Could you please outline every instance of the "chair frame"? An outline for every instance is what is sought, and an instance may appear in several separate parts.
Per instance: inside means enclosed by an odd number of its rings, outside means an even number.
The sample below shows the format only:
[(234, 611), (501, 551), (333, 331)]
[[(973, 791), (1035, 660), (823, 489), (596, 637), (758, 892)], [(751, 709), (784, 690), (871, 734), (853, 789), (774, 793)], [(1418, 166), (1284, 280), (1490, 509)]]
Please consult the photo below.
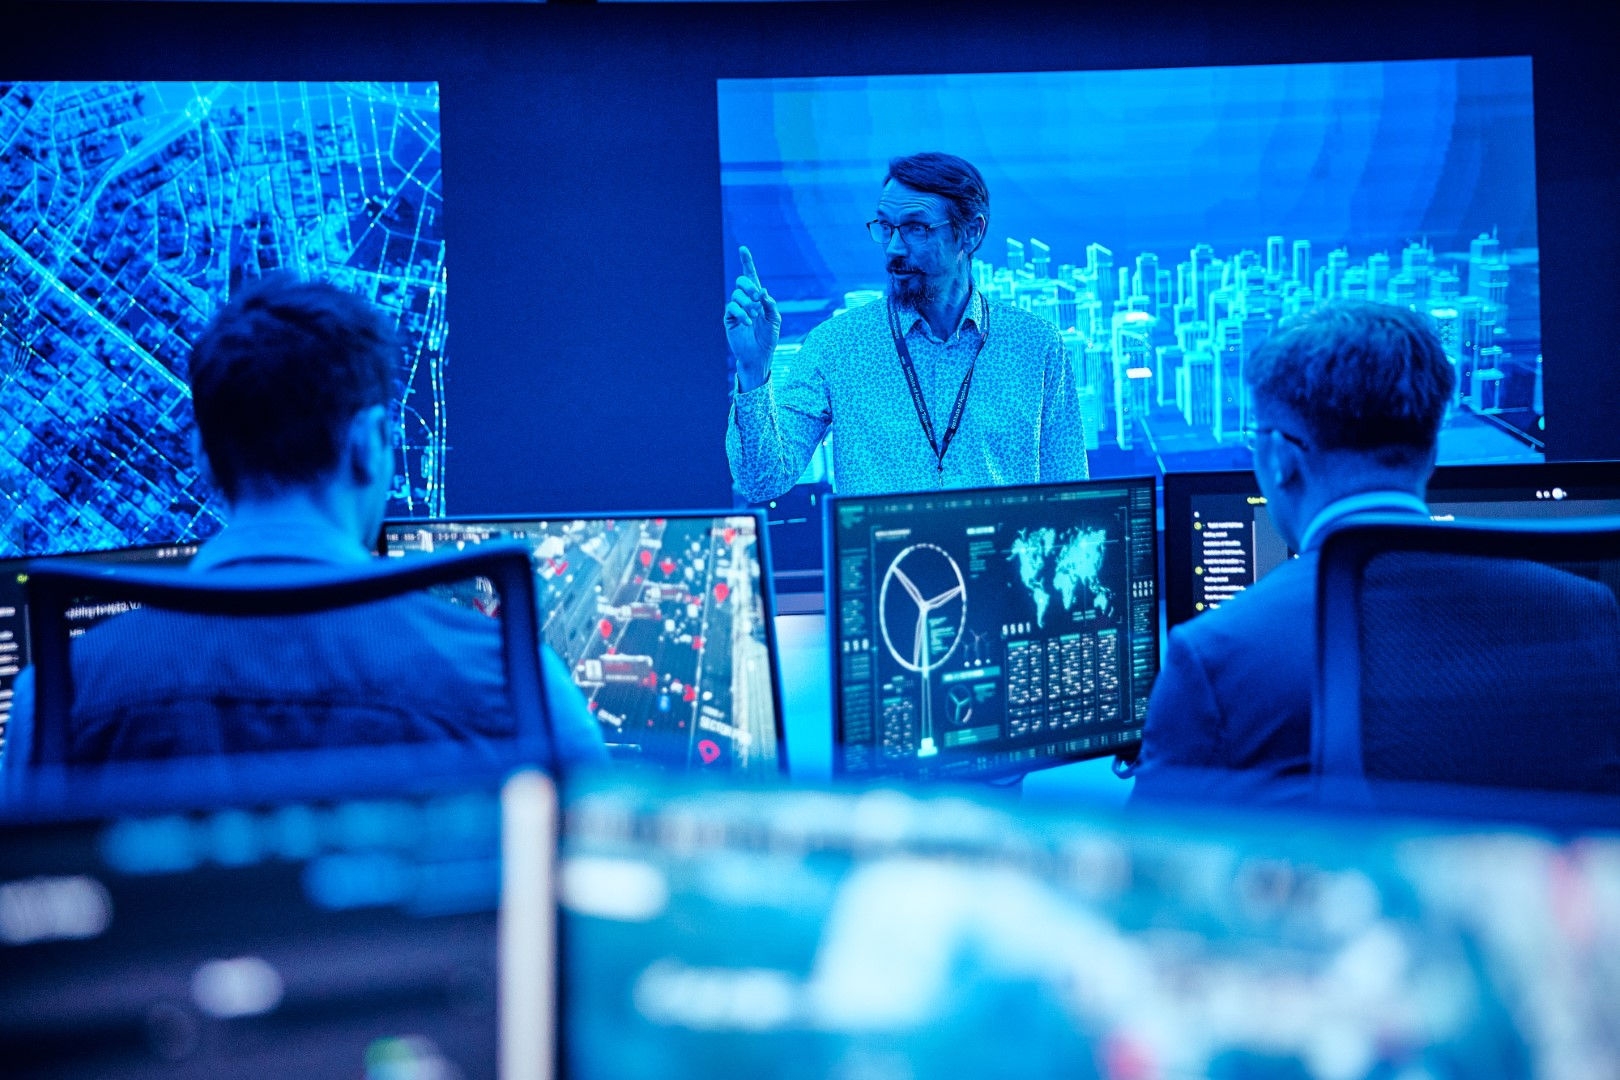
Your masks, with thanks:
[(36, 683), (33, 764), (62, 763), (74, 696), (69, 625), (64, 615), (68, 606), (88, 593), (116, 591), (117, 599), (187, 613), (230, 617), (313, 614), (356, 606), (478, 576), (492, 580), (503, 607), (500, 620), (503, 660), (517, 731), (513, 749), (519, 761), (555, 768), (556, 744), (544, 698), (532, 558), (522, 544), (503, 542), (422, 559), (377, 559), (363, 566), (275, 568), (242, 567), (211, 573), (188, 573), (172, 569), (43, 560), (28, 564), (29, 622)]
[(1370, 798), (1362, 757), (1360, 644), (1360, 613), (1364, 572), (1372, 558), (1393, 552), (1470, 555), (1541, 562), (1576, 562), (1613, 557), (1620, 552), (1620, 515), (1550, 520), (1505, 519), (1487, 524), (1479, 521), (1463, 523), (1426, 521), (1407, 515), (1361, 514), (1326, 536), (1320, 548), (1316, 597), (1317, 666), (1313, 686), (1311, 737), (1312, 772), (1319, 792), (1362, 802)]

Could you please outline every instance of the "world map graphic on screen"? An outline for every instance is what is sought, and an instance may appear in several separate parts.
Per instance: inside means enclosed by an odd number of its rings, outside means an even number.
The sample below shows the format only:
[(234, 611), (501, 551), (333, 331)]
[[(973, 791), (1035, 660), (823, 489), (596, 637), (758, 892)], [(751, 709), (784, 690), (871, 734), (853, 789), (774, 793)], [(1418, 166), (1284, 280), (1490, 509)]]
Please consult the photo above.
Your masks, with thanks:
[(1021, 531), (1013, 542), (1010, 556), (1035, 607), (1037, 625), (1044, 627), (1054, 591), (1064, 610), (1074, 610), (1081, 587), (1086, 587), (1082, 599), (1098, 611), (1107, 611), (1112, 601), (1112, 591), (1099, 580), (1108, 539), (1105, 530), (1079, 527), (1061, 532), (1053, 528), (1039, 528)]
[(0, 83), (0, 522), (0, 554), (32, 554), (194, 539), (218, 530), (224, 507), (193, 460), (187, 369), (190, 348), (217, 309), (243, 282), (280, 269), (332, 282), (374, 302), (396, 321), (404, 343), (395, 436), (398, 447), (390, 513), (423, 515), (444, 512), (446, 318), (438, 85), (434, 83), (42, 83)]

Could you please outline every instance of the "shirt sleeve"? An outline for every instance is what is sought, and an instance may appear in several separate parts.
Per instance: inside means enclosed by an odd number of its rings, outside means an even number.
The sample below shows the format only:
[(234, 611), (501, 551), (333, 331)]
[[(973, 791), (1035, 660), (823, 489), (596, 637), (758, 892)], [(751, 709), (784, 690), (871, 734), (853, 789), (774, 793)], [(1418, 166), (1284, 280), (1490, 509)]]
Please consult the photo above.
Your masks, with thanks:
[(566, 665), (549, 645), (541, 644), (541, 656), (544, 693), (552, 730), (554, 734), (557, 762), (560, 767), (604, 765), (609, 761), (599, 724), (575, 686)]
[(1060, 336), (1054, 333), (1050, 337), (1045, 357), (1040, 439), (1040, 481), (1048, 483), (1087, 479), (1089, 475), (1084, 420), (1080, 405), (1076, 381)]
[(760, 502), (783, 495), (797, 482), (832, 423), (829, 392), (816, 333), (811, 332), (785, 374), (774, 370), (763, 384), (746, 392), (734, 389), (725, 445), (735, 488), (750, 502)]

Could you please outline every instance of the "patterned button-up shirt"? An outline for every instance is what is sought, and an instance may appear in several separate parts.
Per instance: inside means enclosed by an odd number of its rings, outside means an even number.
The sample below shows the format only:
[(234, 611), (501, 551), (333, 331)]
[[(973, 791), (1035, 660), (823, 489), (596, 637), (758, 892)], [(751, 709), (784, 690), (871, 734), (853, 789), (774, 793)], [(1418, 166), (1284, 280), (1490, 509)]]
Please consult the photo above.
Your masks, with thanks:
[(734, 396), (726, 443), (734, 484), (744, 497), (756, 502), (778, 497), (796, 483), (822, 439), (832, 430), (832, 468), (835, 490), (842, 494), (869, 494), (1066, 481), (1088, 477), (1084, 430), (1075, 382), (1058, 333), (1051, 325), (1013, 306), (989, 301), (975, 288), (957, 329), (947, 341), (939, 341), (916, 310), (897, 309), (937, 440), (943, 439), (962, 382), (983, 340), (966, 406), (941, 468), (925, 435), (892, 338), (886, 302), (871, 302), (827, 320), (809, 333), (786, 375)]

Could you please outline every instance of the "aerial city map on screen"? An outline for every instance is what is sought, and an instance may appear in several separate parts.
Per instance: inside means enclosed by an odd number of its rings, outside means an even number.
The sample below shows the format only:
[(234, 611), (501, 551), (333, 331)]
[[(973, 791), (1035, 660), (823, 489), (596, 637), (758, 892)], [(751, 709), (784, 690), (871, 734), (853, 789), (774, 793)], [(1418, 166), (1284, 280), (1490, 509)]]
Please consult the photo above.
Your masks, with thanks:
[[(542, 639), (562, 658), (615, 760), (660, 770), (726, 773), (735, 778), (776, 779), (783, 767), (771, 657), (771, 610), (765, 584), (765, 556), (755, 514), (709, 515), (682, 512), (659, 517), (399, 520), (384, 523), (383, 548), (389, 556), (408, 557), (495, 541), (516, 541), (529, 547), (534, 557)], [(488, 597), (453, 589), (443, 590), (452, 600), (488, 610)]]
[(445, 274), (437, 83), (82, 83), (0, 83), (0, 468), (0, 555), (96, 549), (206, 537), (219, 526), (221, 509), (192, 460), (186, 368), (190, 345), (239, 283), (277, 269), (331, 281), (369, 298), (396, 317), (405, 343), (392, 513), (430, 514), (444, 509)]
[[(718, 91), (726, 286), (738, 274), (737, 247), (746, 243), (784, 315), (773, 371), (790, 374), (804, 334), (841, 310), (883, 299), (885, 260), (866, 234), (890, 158), (930, 149), (959, 154), (981, 169), (990, 193), (990, 227), (974, 267), (977, 288), (1051, 321), (1062, 335), (1079, 389), (1093, 477), (1248, 466), (1239, 438), (1247, 418), (1242, 376), (1247, 356), (1289, 315), (1335, 297), (1365, 297), (1412, 306), (1433, 316), (1460, 378), (1440, 450), (1446, 462), (1537, 460), (1542, 446), (1540, 301), (1530, 57), (1112, 71), (720, 80)], [(836, 482), (826, 450), (814, 457), (800, 485), (824, 490)]]

